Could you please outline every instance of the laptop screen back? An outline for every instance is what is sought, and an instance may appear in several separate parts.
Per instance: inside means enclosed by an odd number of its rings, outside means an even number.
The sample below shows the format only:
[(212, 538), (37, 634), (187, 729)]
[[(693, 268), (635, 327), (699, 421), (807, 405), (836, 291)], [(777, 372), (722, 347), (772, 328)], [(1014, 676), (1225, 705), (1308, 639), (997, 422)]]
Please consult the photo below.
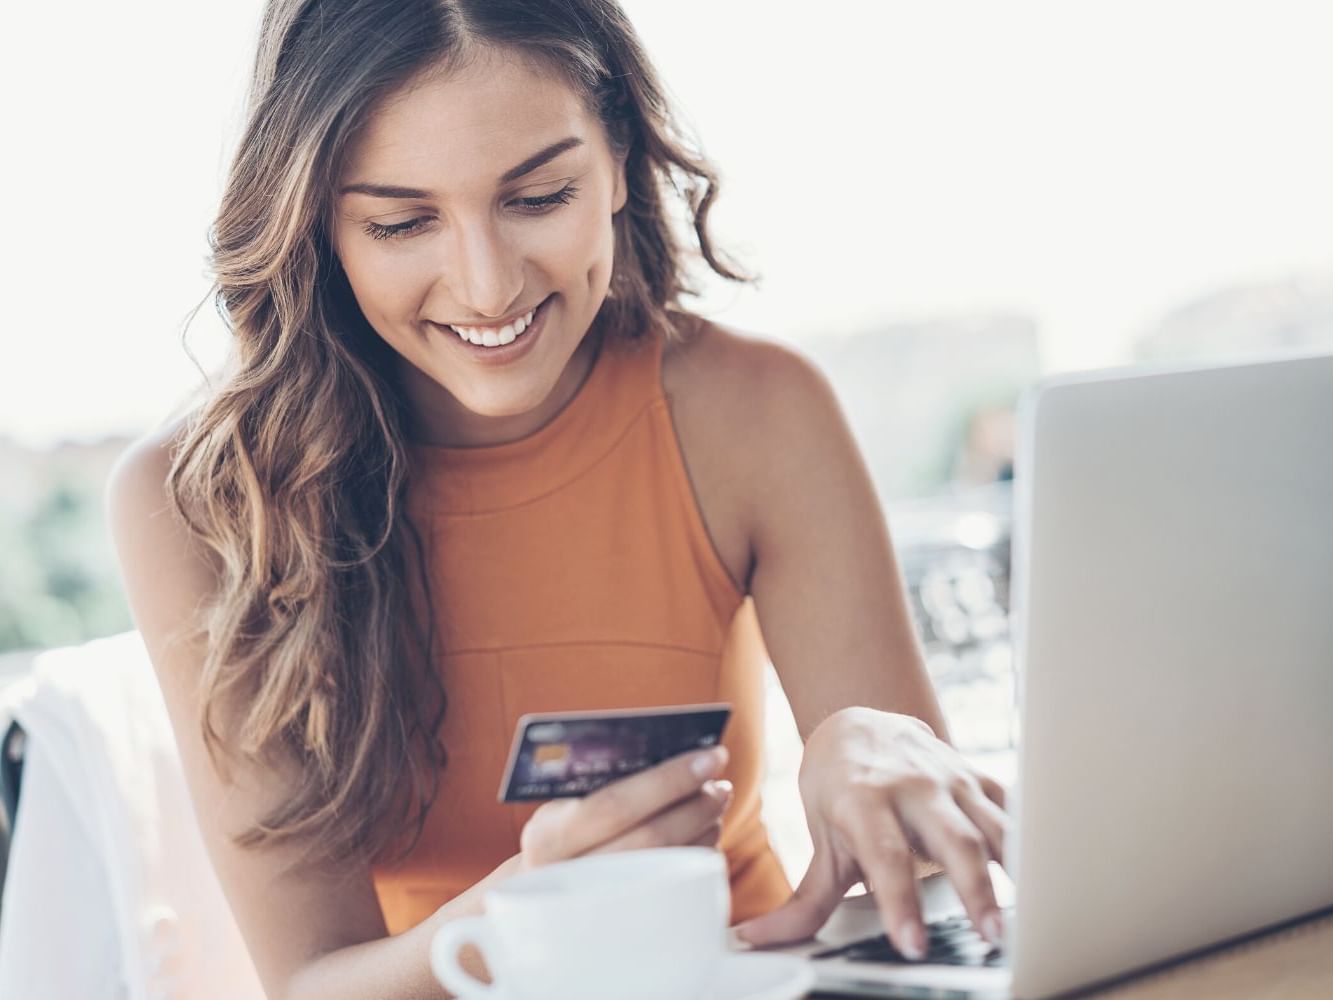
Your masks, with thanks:
[(1115, 373), (1052, 380), (1023, 400), (1016, 471), (1014, 618), (1023, 746), (1018, 789), (1017, 914), (1012, 953), (1016, 995), (1039, 995), (1097, 981), (1333, 904), (1333, 355), (1193, 370)]

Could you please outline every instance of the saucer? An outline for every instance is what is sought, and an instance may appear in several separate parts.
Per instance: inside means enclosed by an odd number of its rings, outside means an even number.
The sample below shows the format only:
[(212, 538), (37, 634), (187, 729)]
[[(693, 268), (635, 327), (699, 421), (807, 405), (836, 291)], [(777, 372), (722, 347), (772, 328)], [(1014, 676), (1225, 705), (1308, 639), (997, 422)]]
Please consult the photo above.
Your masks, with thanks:
[(704, 995), (703, 1000), (798, 1000), (814, 988), (815, 974), (807, 960), (796, 956), (778, 953), (745, 952), (727, 954), (720, 967), (718, 975)]

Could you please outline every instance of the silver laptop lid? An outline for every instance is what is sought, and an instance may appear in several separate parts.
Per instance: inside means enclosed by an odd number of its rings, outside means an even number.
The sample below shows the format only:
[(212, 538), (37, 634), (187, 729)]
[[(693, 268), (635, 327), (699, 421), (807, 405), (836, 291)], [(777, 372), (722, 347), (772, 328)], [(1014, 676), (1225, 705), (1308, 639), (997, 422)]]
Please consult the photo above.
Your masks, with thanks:
[(1333, 355), (1188, 370), (1131, 370), (1055, 379), (1042, 384), (1022, 401), (1016, 476), (1013, 609), (1022, 719), (1016, 913), (1011, 952), (1015, 994), (1026, 997), (1070, 989), (1333, 904)]

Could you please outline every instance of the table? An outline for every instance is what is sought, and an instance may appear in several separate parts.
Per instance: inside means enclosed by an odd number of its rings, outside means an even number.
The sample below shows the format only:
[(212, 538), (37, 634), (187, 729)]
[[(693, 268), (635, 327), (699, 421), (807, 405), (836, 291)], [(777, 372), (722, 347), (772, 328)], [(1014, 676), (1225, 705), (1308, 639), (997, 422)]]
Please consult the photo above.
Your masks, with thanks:
[(1280, 929), (1125, 982), (1088, 995), (1109, 1000), (1157, 1000), (1169, 997), (1199, 997), (1211, 1000), (1257, 1000), (1261, 998), (1333, 998), (1333, 912), (1319, 917), (1286, 926)]
[[(1078, 997), (1100, 1000), (1176, 1000), (1189, 997), (1204, 1000), (1316, 1000), (1333, 997), (1333, 911), (1247, 939), (1237, 944), (1126, 979), (1108, 987), (1074, 994)], [(809, 995), (811, 1000), (842, 996), (818, 991)]]

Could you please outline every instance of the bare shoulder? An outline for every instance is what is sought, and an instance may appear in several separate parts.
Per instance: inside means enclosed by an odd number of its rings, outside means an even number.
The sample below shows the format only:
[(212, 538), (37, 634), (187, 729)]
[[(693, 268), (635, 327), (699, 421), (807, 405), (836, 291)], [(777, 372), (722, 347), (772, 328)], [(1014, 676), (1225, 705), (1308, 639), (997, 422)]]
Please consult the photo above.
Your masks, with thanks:
[(149, 642), (166, 636), (170, 621), (180, 621), (187, 599), (193, 607), (213, 583), (214, 573), (198, 546), (191, 544), (186, 526), (170, 507), (167, 491), (167, 479), (183, 435), (186, 418), (180, 418), (140, 437), (128, 446), (113, 466), (105, 488), (104, 502), (125, 588), (136, 622)]
[(684, 337), (665, 348), (663, 359), (663, 383), (668, 395), (677, 395), (688, 405), (709, 401), (721, 407), (760, 404), (783, 393), (797, 393), (798, 404), (811, 398), (831, 395), (828, 381), (816, 365), (797, 349), (773, 339), (743, 331), (697, 316), (685, 315), (682, 324)]
[(179, 418), (134, 440), (117, 459), (108, 478), (104, 498), (115, 531), (127, 522), (154, 515), (166, 505), (165, 481), (172, 465), (175, 449), (179, 446), (184, 430), (185, 418)]
[(662, 381), (682, 453), (700, 511), (716, 550), (738, 588), (748, 593), (761, 537), (782, 528), (771, 526), (775, 508), (770, 498), (777, 491), (791, 492), (792, 484), (807, 482), (822, 454), (840, 448), (845, 461), (850, 437), (830, 383), (816, 365), (798, 351), (777, 341), (739, 331), (695, 316), (681, 316), (683, 337), (663, 350)]
[(104, 491), (104, 501), (113, 535), (118, 545), (138, 541), (145, 532), (158, 536), (157, 541), (164, 541), (164, 537), (184, 530), (168, 514), (167, 479), (185, 431), (187, 417), (181, 417), (145, 434), (132, 442), (118, 458), (112, 468)]
[(844, 417), (832, 385), (820, 368), (799, 350), (775, 340), (730, 328), (698, 317), (689, 317), (684, 338), (665, 349), (663, 359), (663, 385), (679, 427), (701, 428), (695, 441), (718, 453), (727, 463), (765, 481), (809, 457), (808, 452), (828, 445), (830, 437), (849, 437)]

